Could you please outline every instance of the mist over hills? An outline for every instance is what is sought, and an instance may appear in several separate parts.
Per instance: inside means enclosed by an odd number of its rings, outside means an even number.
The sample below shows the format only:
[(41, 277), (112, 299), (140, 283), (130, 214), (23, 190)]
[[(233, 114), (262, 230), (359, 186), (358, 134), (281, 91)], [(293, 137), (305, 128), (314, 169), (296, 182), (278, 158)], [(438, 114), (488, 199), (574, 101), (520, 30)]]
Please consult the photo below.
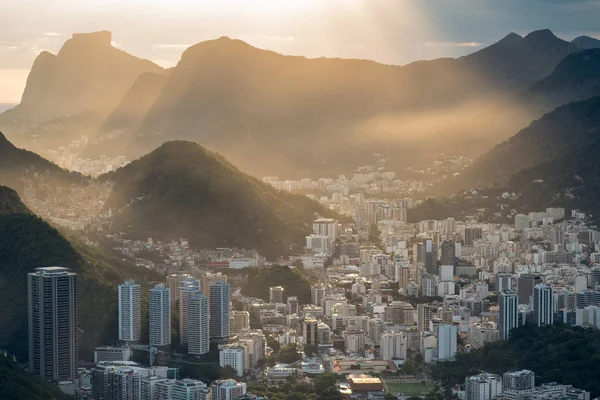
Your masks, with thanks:
[(0, 185), (8, 185), (19, 191), (22, 186), (21, 179), (27, 176), (36, 176), (58, 186), (66, 186), (76, 183), (82, 183), (86, 178), (78, 173), (65, 170), (35, 153), (24, 149), (20, 149), (15, 146), (0, 131)]
[[(112, 64), (129, 66), (125, 70), (107, 77), (104, 73), (90, 74), (75, 96), (68, 89), (49, 86), (35, 76), (52, 74), (64, 77), (75, 67), (41, 63), (50, 55), (40, 55), (40, 65), (32, 70), (20, 112), (45, 115), (45, 99), (54, 99), (60, 112), (75, 116), (84, 108), (92, 108), (97, 117), (87, 126), (70, 126), (67, 120), (21, 130), (17, 143), (24, 145), (29, 134), (36, 134), (35, 146), (58, 145), (61, 140), (69, 142), (84, 133), (92, 138), (109, 134), (116, 129), (127, 133), (88, 147), (83, 154), (90, 157), (123, 155), (134, 158), (146, 153), (165, 141), (176, 139), (192, 140), (221, 153), (248, 172), (257, 175), (270, 174), (273, 170), (290, 177), (342, 173), (361, 165), (374, 152), (387, 152), (398, 155), (391, 162), (400, 169), (417, 162), (426, 163), (431, 154), (440, 151), (478, 155), (525, 126), (532, 118), (526, 108), (514, 101), (514, 97), (547, 76), (563, 58), (582, 49), (576, 45), (558, 38), (546, 29), (522, 37), (513, 33), (493, 45), (465, 57), (417, 62), (404, 66), (385, 65), (370, 61), (287, 56), (255, 48), (239, 40), (224, 38), (198, 43), (185, 51), (176, 67), (166, 71), (145, 60), (138, 59), (110, 46), (110, 33), (102, 32), (74, 36), (55, 57), (77, 66), (95, 60), (95, 54), (108, 54)], [(64, 87), (73, 88), (78, 79), (71, 79)], [(10, 111), (0, 118), (5, 121), (17, 111)], [(98, 96), (93, 105), (85, 99)]]
[[(478, 209), (488, 208), (488, 218), (501, 203), (505, 207), (514, 208), (521, 212), (528, 212), (552, 206), (562, 206), (571, 209), (581, 209), (593, 215), (593, 222), (600, 224), (600, 209), (597, 200), (600, 195), (600, 162), (596, 155), (600, 148), (600, 97), (594, 97), (583, 101), (570, 103), (552, 111), (519, 132), (507, 141), (498, 145), (475, 161), (465, 172), (445, 185), (435, 188), (437, 194), (455, 194), (450, 197), (428, 202), (412, 211), (414, 221), (433, 212), (446, 217), (473, 214)], [(514, 201), (499, 197), (504, 193), (514, 193), (518, 196)], [(471, 194), (472, 189), (478, 194)]]
[(140, 74), (148, 72), (163, 72), (162, 68), (147, 60), (140, 59), (112, 46), (112, 34), (106, 30), (98, 32), (74, 34), (72, 38), (67, 41), (56, 55), (44, 51), (34, 60), (20, 104), (3, 115), (7, 119), (21, 119), (35, 121), (62, 115), (70, 115), (89, 110), (111, 108), (117, 105)]
[(579, 101), (600, 95), (600, 48), (595, 48), (569, 55), (557, 65), (552, 74), (536, 83), (523, 94), (522, 101), (530, 107), (541, 113), (550, 111), (556, 107), (575, 101)]
[(277, 191), (270, 186), (243, 173), (219, 155), (191, 142), (177, 141), (166, 143), (151, 153), (114, 172), (100, 177), (114, 182), (114, 187), (105, 207), (113, 210), (113, 229), (118, 232), (127, 232), (134, 237), (176, 238), (181, 237), (188, 238), (191, 245), (201, 248), (229, 247), (254, 248), (270, 259), (292, 252), (294, 248), (304, 246), (304, 238), (311, 230), (309, 225), (316, 216), (335, 216), (335, 214), (304, 196)]

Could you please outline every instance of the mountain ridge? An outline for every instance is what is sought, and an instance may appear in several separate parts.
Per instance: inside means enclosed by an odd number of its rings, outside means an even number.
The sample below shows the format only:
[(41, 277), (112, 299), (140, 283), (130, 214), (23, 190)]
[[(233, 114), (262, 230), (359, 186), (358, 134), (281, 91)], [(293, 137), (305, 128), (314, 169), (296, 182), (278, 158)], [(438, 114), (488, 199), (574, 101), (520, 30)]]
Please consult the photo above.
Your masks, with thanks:
[(306, 197), (277, 191), (268, 185), (243, 173), (227, 161), (222, 156), (192, 142), (182, 141), (171, 141), (117, 171), (101, 176), (100, 180), (114, 181), (114, 187), (105, 207), (113, 210), (113, 230), (127, 232), (132, 236), (165, 238), (184, 237), (189, 239), (191, 245), (204, 248), (229, 247), (256, 248), (260, 254), (272, 259), (290, 252), (290, 246), (298, 250), (304, 245), (304, 236), (310, 233), (309, 223), (318, 215), (331, 216), (336, 215)]

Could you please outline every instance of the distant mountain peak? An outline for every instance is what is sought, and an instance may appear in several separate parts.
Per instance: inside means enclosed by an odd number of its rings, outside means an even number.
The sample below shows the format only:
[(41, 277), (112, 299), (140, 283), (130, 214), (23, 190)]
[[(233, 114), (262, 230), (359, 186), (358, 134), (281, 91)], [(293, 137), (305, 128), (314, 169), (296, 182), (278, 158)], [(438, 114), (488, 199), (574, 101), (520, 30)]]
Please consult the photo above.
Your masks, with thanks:
[(497, 44), (506, 46), (510, 47), (517, 46), (522, 42), (523, 38), (523, 37), (517, 34), (518, 33), (511, 32), (502, 39), (501, 40), (497, 42)]
[(87, 45), (92, 45), (111, 46), (112, 40), (112, 33), (109, 31), (103, 30), (101, 31), (92, 32), (84, 33), (74, 33), (71, 38), (68, 42)]
[(534, 31), (526, 35), (523, 39), (524, 42), (528, 42), (538, 44), (547, 43), (555, 41), (563, 41), (557, 37), (550, 29), (543, 29), (541, 30)]
[(591, 49), (600, 48), (600, 40), (589, 36), (580, 36), (576, 38), (571, 42), (571, 43), (583, 49)]

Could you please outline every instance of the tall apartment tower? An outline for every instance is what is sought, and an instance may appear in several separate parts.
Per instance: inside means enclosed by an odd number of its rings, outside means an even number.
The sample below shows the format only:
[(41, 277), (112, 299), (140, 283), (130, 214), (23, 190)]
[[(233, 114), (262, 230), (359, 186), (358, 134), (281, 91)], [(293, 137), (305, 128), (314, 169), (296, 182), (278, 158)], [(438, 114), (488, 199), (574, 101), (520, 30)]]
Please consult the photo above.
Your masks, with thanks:
[(50, 380), (75, 380), (78, 357), (78, 343), (77, 330), (78, 322), (77, 283), (77, 275), (62, 267), (45, 267), (28, 274), (29, 362), (29, 372)]
[(187, 313), (188, 349), (188, 354), (200, 355), (208, 353), (210, 349), (209, 324), (209, 299), (202, 294), (200, 290), (197, 289), (191, 293), (189, 300)]
[(284, 289), (282, 286), (277, 286), (275, 287), (270, 287), (269, 290), (269, 295), (270, 303), (283, 303), (283, 299)]
[(536, 326), (552, 325), (554, 321), (553, 306), (553, 292), (551, 286), (543, 284), (537, 284), (534, 289), (534, 315)]
[(156, 287), (150, 290), (149, 315), (149, 344), (152, 346), (163, 346), (171, 344), (171, 302), (170, 289), (162, 285), (156, 285)]
[(119, 326), (119, 340), (124, 341), (139, 341), (141, 338), (141, 289), (140, 285), (131, 280), (127, 280), (126, 282), (119, 286), (118, 291)]
[(210, 286), (210, 338), (219, 341), (227, 340), (230, 335), (230, 285), (222, 281), (217, 281)]
[(311, 286), (311, 303), (315, 305), (321, 306), (325, 296), (325, 290), (324, 286), (320, 285), (314, 285), (316, 286)]
[(499, 304), (499, 312), (498, 327), (500, 340), (509, 340), (511, 330), (518, 326), (518, 302), (517, 293), (512, 290), (507, 290), (500, 293), (498, 302)]
[(192, 277), (189, 277), (182, 280), (179, 287), (179, 322), (180, 344), (184, 345), (188, 343), (188, 319), (190, 300), (191, 296), (197, 292), (201, 292), (200, 287), (200, 282)]
[(534, 289), (536, 285), (541, 283), (541, 278), (539, 275), (529, 274), (522, 274), (517, 281), (517, 286), (518, 300), (519, 304), (530, 304), (530, 298), (534, 293)]
[(432, 238), (425, 238), (420, 240), (417, 244), (417, 262), (423, 263), (425, 267), (428, 274), (436, 275), (438, 273), (437, 268), (437, 247)]

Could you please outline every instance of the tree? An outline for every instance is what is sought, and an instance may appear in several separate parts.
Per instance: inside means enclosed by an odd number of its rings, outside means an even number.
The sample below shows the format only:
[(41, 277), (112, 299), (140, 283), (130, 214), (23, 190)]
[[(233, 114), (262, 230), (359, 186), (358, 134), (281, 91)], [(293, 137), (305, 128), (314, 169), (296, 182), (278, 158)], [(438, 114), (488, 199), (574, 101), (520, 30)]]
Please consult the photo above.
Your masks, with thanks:
[(279, 361), (286, 364), (290, 364), (301, 360), (301, 356), (299, 353), (298, 348), (295, 344), (291, 344), (281, 348), (279, 352)]
[(313, 357), (317, 352), (317, 350), (315, 346), (314, 345), (306, 344), (304, 347), (304, 353), (309, 357)]
[(237, 377), (237, 373), (235, 369), (231, 366), (228, 365), (224, 367), (219, 367), (219, 375), (220, 379), (234, 379)]

